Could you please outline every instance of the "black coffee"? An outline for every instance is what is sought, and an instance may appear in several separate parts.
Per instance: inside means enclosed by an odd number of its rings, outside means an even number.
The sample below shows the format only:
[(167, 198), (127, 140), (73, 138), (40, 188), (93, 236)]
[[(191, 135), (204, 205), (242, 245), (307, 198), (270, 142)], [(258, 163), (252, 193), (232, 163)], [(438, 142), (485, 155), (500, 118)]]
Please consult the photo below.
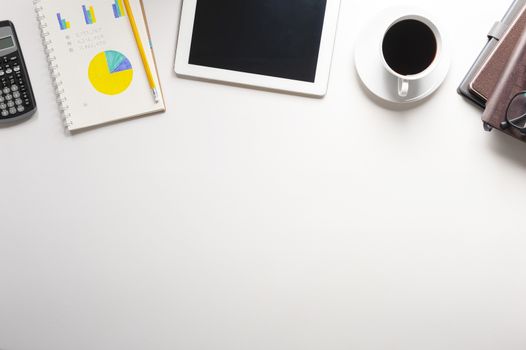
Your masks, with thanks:
[(424, 23), (417, 20), (409, 19), (398, 22), (393, 25), (385, 34), (382, 46), (383, 54), (386, 62), (392, 70), (399, 74), (406, 76), (419, 74), (427, 69), (434, 62), (438, 49), (437, 40), (432, 30)]

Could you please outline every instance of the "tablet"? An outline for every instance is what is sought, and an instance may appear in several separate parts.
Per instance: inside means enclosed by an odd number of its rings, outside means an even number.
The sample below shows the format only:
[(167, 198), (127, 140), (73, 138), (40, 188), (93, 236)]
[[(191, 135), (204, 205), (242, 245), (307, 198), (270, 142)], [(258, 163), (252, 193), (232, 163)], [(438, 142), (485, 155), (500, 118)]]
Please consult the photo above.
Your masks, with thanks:
[(324, 96), (327, 90), (339, 10), (341, 0), (184, 0), (182, 10), (175, 66), (175, 71), (179, 76), (219, 81), (317, 96)]

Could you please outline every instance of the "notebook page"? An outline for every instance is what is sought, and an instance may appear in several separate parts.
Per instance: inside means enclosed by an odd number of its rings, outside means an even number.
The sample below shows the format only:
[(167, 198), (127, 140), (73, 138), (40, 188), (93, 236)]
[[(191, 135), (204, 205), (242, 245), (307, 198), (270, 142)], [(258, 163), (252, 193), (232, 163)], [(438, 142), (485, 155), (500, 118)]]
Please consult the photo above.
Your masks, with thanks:
[[(70, 116), (70, 130), (76, 130), (160, 111), (164, 111), (165, 107), (164, 102), (155, 103), (133, 34), (122, 0), (42, 0), (41, 4), (47, 25), (46, 30), (49, 34), (59, 78)], [(153, 55), (150, 45), (140, 0), (131, 0), (130, 2), (159, 93), (161, 92)]]

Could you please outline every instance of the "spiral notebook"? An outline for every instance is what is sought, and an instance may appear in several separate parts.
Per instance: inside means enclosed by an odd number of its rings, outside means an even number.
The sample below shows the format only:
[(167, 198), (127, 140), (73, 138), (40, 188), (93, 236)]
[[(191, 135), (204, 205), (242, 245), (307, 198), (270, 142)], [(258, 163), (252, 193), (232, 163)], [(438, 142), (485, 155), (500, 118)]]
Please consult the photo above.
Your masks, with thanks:
[[(165, 111), (165, 102), (160, 91), (160, 103), (154, 101), (146, 74), (124, 5), (122, 0), (35, 0), (34, 5), (40, 25), (51, 72), (57, 92), (57, 97), (66, 127), (71, 131), (76, 131), (118, 121)], [(146, 55), (152, 69), (156, 85), (160, 87), (159, 79), (145, 15), (141, 0), (129, 0), (144, 45), (150, 47), (146, 51)]]

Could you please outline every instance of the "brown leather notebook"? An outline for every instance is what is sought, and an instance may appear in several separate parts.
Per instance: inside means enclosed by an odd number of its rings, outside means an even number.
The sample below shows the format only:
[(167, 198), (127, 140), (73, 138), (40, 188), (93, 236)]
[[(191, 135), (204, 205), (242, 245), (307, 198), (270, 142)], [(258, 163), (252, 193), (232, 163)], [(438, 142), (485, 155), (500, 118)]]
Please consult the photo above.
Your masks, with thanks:
[(519, 16), (515, 20), (512, 26), (502, 38), (489, 58), (481, 68), (473, 80), (470, 85), (470, 90), (481, 98), (486, 101), (489, 100), (497, 85), (512, 53), (521, 35), (526, 27), (526, 6), (523, 6)]
[(526, 135), (522, 133), (517, 129), (505, 126), (507, 110), (511, 100), (519, 93), (526, 89), (526, 31), (523, 31), (520, 36), (510, 56), (503, 69), (502, 74), (496, 85), (495, 89), (487, 103), (485, 111), (482, 117), (483, 122), (487, 125), (504, 132), (522, 141), (526, 141)]

